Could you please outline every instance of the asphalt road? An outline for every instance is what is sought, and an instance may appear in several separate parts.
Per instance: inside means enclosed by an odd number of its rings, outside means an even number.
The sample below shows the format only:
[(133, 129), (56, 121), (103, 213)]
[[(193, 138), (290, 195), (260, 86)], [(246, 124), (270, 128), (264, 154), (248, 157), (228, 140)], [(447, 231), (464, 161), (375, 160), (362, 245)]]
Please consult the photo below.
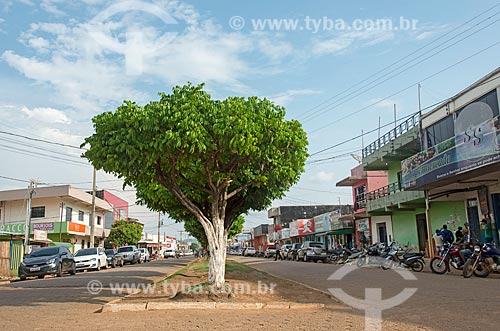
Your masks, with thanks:
[[(389, 270), (385, 271), (379, 268), (360, 268), (354, 267), (352, 271), (333, 264), (295, 262), (291, 261), (275, 261), (271, 259), (230, 256), (228, 257), (245, 263), (255, 268), (279, 277), (295, 281), (326, 292), (334, 288), (342, 289), (350, 296), (361, 299), (365, 299), (365, 288), (380, 288), (382, 292), (382, 299), (388, 299), (400, 293), (406, 288), (416, 288), (416, 292), (409, 298), (393, 308), (384, 310), (382, 319), (397, 322), (405, 322), (423, 326), (445, 330), (498, 330), (500, 326), (500, 279), (493, 277), (484, 279), (473, 277), (468, 279), (455, 275), (438, 275), (424, 272), (411, 274), (415, 276), (415, 280), (407, 280), (395, 271)], [(338, 280), (328, 279), (333, 273)], [(342, 276), (342, 271), (351, 271)], [(360, 310), (353, 310), (360, 314)]]
[(102, 269), (101, 271), (79, 272), (75, 276), (65, 275), (60, 278), (48, 276), (44, 279), (30, 279), (0, 286), (0, 307), (30, 307), (44, 306), (57, 303), (68, 304), (72, 303), (85, 304), (85, 309), (91, 309), (98, 310), (103, 304), (126, 295), (125, 291), (112, 293), (112, 288), (116, 288), (120, 285), (131, 284), (132, 288), (146, 285), (163, 278), (188, 263), (192, 258), (185, 258), (154, 261), (146, 263), (114, 268)]

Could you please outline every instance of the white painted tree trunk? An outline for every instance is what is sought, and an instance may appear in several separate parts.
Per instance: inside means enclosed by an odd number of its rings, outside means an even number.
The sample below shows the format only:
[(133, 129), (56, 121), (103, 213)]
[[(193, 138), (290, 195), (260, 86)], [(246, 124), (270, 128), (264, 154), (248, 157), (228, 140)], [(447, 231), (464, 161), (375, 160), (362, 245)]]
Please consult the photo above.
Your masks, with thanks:
[(225, 277), (226, 245), (227, 241), (227, 232), (224, 228), (224, 220), (213, 220), (214, 227), (214, 233), (207, 234), (207, 237), (210, 249), (208, 283), (212, 286), (212, 290), (216, 292), (220, 292), (224, 291)]

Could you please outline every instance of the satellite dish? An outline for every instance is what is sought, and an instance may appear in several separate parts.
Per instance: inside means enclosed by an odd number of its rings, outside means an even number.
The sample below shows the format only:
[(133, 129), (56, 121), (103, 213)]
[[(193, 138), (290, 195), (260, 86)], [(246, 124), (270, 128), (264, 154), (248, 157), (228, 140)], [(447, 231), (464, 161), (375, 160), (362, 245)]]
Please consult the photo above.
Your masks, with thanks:
[(352, 158), (359, 162), (360, 164), (362, 161), (362, 157), (358, 155), (352, 154), (350, 154)]

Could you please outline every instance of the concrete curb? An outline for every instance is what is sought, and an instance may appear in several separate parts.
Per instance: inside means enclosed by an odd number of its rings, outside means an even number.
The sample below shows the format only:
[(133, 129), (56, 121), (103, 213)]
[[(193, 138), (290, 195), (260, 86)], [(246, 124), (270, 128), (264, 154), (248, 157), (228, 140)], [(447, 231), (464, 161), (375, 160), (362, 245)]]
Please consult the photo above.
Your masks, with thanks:
[(315, 303), (278, 302), (261, 303), (263, 302), (252, 303), (224, 302), (220, 303), (212, 302), (152, 302), (130, 303), (118, 303), (114, 301), (103, 305), (102, 310), (103, 313), (113, 312), (128, 311), (162, 310), (175, 310), (198, 309), (235, 310), (275, 309), (298, 309), (302, 310), (307, 309), (321, 309), (325, 308), (334, 309), (344, 309), (340, 306), (326, 306), (325, 304)]

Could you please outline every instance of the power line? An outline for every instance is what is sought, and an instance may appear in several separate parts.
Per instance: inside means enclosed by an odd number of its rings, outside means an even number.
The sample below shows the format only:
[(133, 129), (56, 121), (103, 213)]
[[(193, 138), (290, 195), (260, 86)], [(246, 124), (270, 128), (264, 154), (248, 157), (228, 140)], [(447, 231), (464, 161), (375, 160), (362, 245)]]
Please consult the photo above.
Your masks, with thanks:
[(81, 166), (90, 167), (90, 165), (88, 164), (83, 163), (71, 160), (68, 160), (61, 158), (49, 155), (38, 153), (32, 151), (19, 149), (20, 148), (15, 148), (8, 146), (3, 146), (5, 147), (0, 147), (1, 150), (4, 150), (12, 152), (19, 154), (45, 159), (52, 160), (56, 160), (62, 163)]
[(49, 144), (57, 145), (81, 150), (88, 150), (85, 148), (80, 148), (82, 147), (67, 144), (55, 142), (43, 139), (34, 138), (22, 135), (9, 132), (3, 131), (0, 130), (0, 134), (4, 134), (12, 136), (18, 137), (29, 140), (46, 143)]
[(30, 182), (29, 180), (25, 180), (16, 178), (9, 177), (0, 175), (0, 178), (6, 179), (14, 181), (29, 183)]
[[(353, 85), (337, 94), (309, 110), (317, 108), (343, 94), (349, 91), (370, 79), (408, 58), (440, 40), (454, 32), (486, 13), (499, 6), (500, 3), (497, 4), (491, 7), (470, 19), (454, 29), (442, 35), (430, 42), (396, 61)], [(481, 21), (475, 25), (440, 44), (438, 47), (432, 48), (434, 49), (438, 48), (450, 41), (454, 39), (464, 33), (468, 31), (496, 15), (500, 12), (498, 12), (493, 15)], [(371, 81), (368, 85), (364, 85), (364, 86), (347, 95), (340, 98), (342, 100), (356, 92), (360, 90), (364, 87), (368, 86), (387, 75), (387, 72), (383, 76)], [(308, 115), (302, 120), (303, 122), (312, 119), (317, 113), (322, 111), (325, 107)], [(411, 62), (416, 60), (425, 54), (425, 53), (418, 56), (414, 59), (407, 62), (401, 66), (399, 66), (396, 70), (402, 67)], [(332, 106), (335, 102), (326, 106), (327, 108)], [(482, 29), (475, 32), (476, 33), (482, 30)], [(394, 72), (394, 70), (390, 72), (389, 73)]]
[[(361, 108), (353, 112), (323, 126), (311, 132), (314, 133), (323, 129), (342, 120), (352, 116), (382, 102), (411, 88), (415, 86), (418, 82), (410, 85), (382, 99), (367, 106)], [(447, 70), (460, 64), (488, 50), (500, 44), (500, 40), (499, 42), (494, 43), (487, 47), (480, 50), (480, 51), (476, 52), (469, 56), (457, 62), (442, 69), (435, 73), (430, 75), (419, 81), (420, 83), (428, 80)]]

